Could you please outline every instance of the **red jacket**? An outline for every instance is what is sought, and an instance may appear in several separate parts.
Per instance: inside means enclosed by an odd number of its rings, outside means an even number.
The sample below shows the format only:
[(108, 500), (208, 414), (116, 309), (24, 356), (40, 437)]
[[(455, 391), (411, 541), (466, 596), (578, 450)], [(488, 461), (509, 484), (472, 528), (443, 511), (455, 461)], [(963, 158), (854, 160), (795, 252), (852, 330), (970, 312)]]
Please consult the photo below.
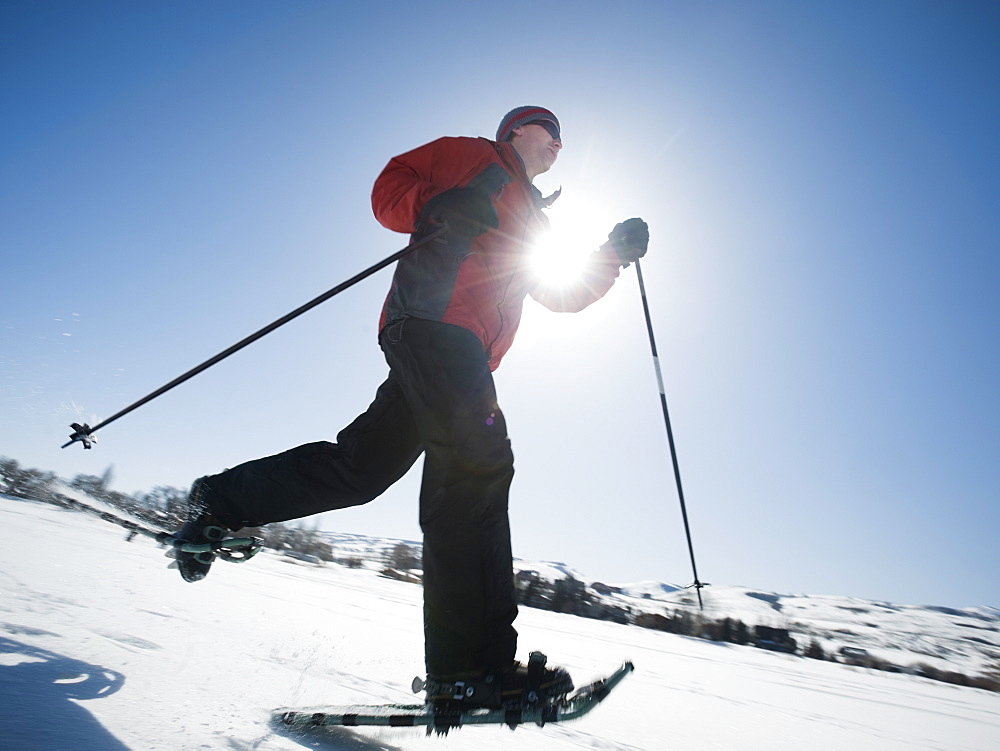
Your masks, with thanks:
[(371, 202), (376, 219), (386, 228), (420, 237), (431, 228), (420, 214), (429, 198), (459, 186), (478, 186), (490, 194), (499, 219), (499, 228), (470, 239), (453, 237), (420, 248), (398, 262), (380, 320), (380, 330), (389, 323), (409, 316), (460, 325), (478, 335), (488, 355), (491, 369), (495, 370), (511, 345), (520, 320), (523, 302), (527, 293), (553, 311), (577, 312), (604, 295), (619, 275), (620, 261), (611, 248), (595, 252), (580, 279), (568, 287), (545, 286), (532, 271), (530, 256), (534, 242), (549, 228), (540, 193), (529, 181), (519, 156), (510, 143), (495, 143), (483, 138), (442, 138), (392, 159), (375, 182)]

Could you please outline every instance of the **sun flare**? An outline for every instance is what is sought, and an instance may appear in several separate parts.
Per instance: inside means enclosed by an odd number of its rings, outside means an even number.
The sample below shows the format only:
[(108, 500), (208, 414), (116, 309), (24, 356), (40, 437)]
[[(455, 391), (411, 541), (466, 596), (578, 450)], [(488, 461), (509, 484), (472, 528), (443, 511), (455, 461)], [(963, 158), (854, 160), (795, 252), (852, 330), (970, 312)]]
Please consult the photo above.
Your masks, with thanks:
[(600, 207), (589, 204), (581, 199), (563, 194), (548, 212), (551, 230), (537, 242), (532, 255), (532, 264), (535, 272), (544, 283), (554, 285), (570, 284), (578, 278), (588, 257), (606, 238), (611, 225), (605, 226), (607, 222)]

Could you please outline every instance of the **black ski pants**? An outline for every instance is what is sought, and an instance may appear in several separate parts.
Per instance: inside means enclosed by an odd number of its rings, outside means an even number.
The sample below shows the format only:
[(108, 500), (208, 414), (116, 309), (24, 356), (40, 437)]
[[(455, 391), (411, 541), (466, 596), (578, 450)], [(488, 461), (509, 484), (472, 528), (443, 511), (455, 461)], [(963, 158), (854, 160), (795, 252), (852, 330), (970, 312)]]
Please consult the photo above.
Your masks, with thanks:
[(425, 453), (419, 511), (423, 541), (425, 657), (428, 674), (436, 676), (506, 667), (514, 658), (517, 636), (513, 623), (517, 615), (508, 514), (508, 493), (513, 474), (513, 456), (486, 355), (478, 338), (468, 330), (448, 324), (412, 318), (386, 326), (379, 339), (391, 372), (368, 409), (337, 435), (337, 443), (317, 442), (238, 466), (208, 479), (216, 515), (231, 527), (256, 526), (367, 503), (377, 497), (406, 473), (421, 453)]

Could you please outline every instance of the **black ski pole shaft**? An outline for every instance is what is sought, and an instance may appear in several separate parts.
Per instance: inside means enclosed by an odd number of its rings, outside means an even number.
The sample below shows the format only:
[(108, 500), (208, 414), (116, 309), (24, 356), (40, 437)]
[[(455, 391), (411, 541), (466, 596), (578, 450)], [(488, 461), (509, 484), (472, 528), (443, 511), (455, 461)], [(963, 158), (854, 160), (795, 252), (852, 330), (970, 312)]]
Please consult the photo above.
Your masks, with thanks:
[(85, 448), (91, 448), (90, 444), (96, 440), (93, 433), (135, 410), (235, 353), (301, 315), (407, 255), (417, 249), (442, 236), (448, 229), (443, 225), (440, 229), (412, 243), (329, 290), (264, 327), (190, 370), (96, 425), (92, 427), (75, 423), (71, 425), (74, 431), (70, 436), (71, 440), (61, 447), (65, 448), (78, 441), (83, 442)]
[(635, 264), (646, 324), (659, 390), (661, 405), (665, 423), (675, 479), (690, 559), (694, 577), (694, 582), (691, 586), (696, 589), (699, 604), (699, 608), (703, 608), (701, 593), (701, 588), (707, 586), (699, 580), (690, 528), (679, 465), (663, 381), (646, 293), (640, 263), (637, 259)]

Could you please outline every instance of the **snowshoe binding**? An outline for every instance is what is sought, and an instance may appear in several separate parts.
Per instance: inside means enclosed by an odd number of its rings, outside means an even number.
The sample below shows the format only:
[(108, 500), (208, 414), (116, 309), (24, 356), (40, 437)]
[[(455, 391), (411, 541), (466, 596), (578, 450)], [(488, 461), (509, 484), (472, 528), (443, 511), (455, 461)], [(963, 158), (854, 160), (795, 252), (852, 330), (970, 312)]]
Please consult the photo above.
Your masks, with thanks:
[(474, 672), (445, 676), (429, 676), (427, 681), (414, 680), (413, 692), (426, 691), (426, 705), (435, 715), (435, 729), (440, 733), (446, 733), (450, 727), (460, 725), (460, 717), (469, 711), (478, 709), (521, 710), (534, 707), (550, 707), (563, 699), (575, 688), (568, 671), (558, 667), (546, 667), (547, 657), (540, 652), (531, 652), (527, 666), (516, 661), (506, 669), (481, 673)]

